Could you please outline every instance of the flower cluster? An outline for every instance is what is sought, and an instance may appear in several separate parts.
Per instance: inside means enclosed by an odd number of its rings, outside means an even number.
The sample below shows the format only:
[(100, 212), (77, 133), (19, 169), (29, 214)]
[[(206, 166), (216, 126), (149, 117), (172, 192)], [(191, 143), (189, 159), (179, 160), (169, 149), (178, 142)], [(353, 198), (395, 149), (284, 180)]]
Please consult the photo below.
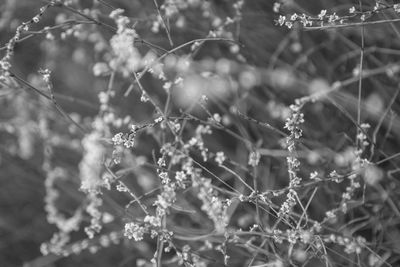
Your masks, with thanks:
[(31, 24), (33, 24), (38, 23), (43, 15), (47, 10), (49, 8), (55, 5), (55, 1), (50, 1), (49, 3), (41, 7), (38, 13), (28, 21), (24, 22), (16, 28), (15, 34), (9, 41), (6, 46), (6, 53), (3, 58), (0, 59), (0, 80), (4, 80), (6, 78), (10, 75), (9, 71), (11, 67), (11, 62), (15, 47), (18, 41), (23, 37), (22, 35), (23, 33), (28, 31)]
[[(328, 14), (326, 9), (321, 10), (317, 16), (313, 16), (305, 14), (306, 13), (300, 14), (295, 13), (288, 16), (280, 15), (276, 21), (276, 25), (285, 26), (290, 29), (293, 27), (295, 23), (299, 23), (305, 27), (311, 28), (313, 27), (340, 26), (344, 26), (352, 23), (359, 22), (364, 22), (370, 18), (374, 15), (388, 10), (392, 10), (396, 13), (400, 13), (400, 4), (387, 5), (377, 1), (373, 9), (366, 11), (359, 11), (353, 6), (348, 9), (346, 15), (339, 15), (335, 12)], [(279, 12), (279, 8), (276, 4), (274, 7)]]
[(365, 246), (366, 241), (365, 238), (359, 236), (359, 237), (355, 238), (345, 237), (332, 234), (324, 238), (325, 243), (332, 243), (340, 245), (345, 247), (344, 251), (348, 254), (357, 253), (355, 254), (360, 254)]
[(102, 164), (106, 151), (100, 140), (102, 137), (101, 133), (97, 131), (93, 131), (91, 134), (86, 136), (82, 141), (82, 145), (85, 151), (84, 156), (79, 166), (81, 181), (81, 190), (85, 192), (98, 192), (104, 184), (101, 178), (103, 169)]
[(109, 62), (109, 65), (112, 70), (117, 70), (121, 72), (126, 76), (127, 76), (138, 69), (140, 65), (141, 61), (141, 56), (137, 49), (134, 47), (135, 39), (137, 38), (137, 34), (135, 30), (128, 27), (130, 21), (126, 16), (122, 16), (123, 10), (118, 9), (110, 12), (110, 17), (116, 21), (118, 27), (117, 34), (112, 37), (110, 41), (111, 48), (114, 56)]
[(287, 161), (289, 177), (289, 192), (287, 193), (287, 197), (285, 201), (282, 205), (278, 213), (279, 217), (288, 215), (290, 211), (296, 203), (297, 194), (295, 188), (300, 185), (301, 179), (297, 174), (298, 170), (299, 170), (300, 162), (297, 158), (296, 153), (296, 142), (302, 135), (302, 130), (300, 126), (304, 121), (304, 116), (301, 112), (301, 105), (291, 105), (291, 115), (286, 121), (285, 127), (290, 133), (286, 140), (287, 148), (289, 152), (289, 156), (287, 157)]
[(124, 236), (128, 238), (129, 239), (134, 239), (135, 241), (139, 241), (143, 239), (143, 236), (145, 232), (145, 228), (133, 222), (131, 222), (125, 224), (124, 232)]

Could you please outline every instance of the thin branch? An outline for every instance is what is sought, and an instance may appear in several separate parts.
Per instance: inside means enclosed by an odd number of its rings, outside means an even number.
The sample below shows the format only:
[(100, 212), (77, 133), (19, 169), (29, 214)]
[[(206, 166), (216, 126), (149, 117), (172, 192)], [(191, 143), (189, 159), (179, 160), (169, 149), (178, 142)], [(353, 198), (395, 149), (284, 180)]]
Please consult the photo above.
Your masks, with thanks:
[[(364, 41), (364, 37), (365, 31), (363, 23), (360, 30), (361, 32), (361, 38), (360, 59), (359, 71), (358, 92), (358, 96), (357, 117), (357, 125), (360, 126), (361, 124), (361, 116), (362, 88), (362, 77), (364, 58), (364, 47), (365, 43)], [(361, 145), (358, 136), (360, 133), (359, 127), (357, 127), (358, 129), (356, 132), (356, 145), (358, 150), (362, 144)], [(360, 7), (361, 13), (362, 11), (362, 4), (360, 0), (359, 2)]]
[(157, 0), (153, 0), (154, 3), (157, 10), (158, 14), (159, 15), (161, 19), (167, 35), (169, 42), (172, 48), (173, 44), (174, 45), (170, 34), (170, 30), (164, 18), (161, 13), (159, 6), (157, 2)]
[(71, 118), (62, 108), (55, 100), (54, 96), (50, 96), (46, 94), (15, 74), (15, 73), (9, 71), (11, 77), (12, 77), (20, 83), (24, 85), (35, 92), (36, 93), (52, 102), (58, 112), (69, 121), (73, 124), (84, 134), (88, 133), (88, 130), (85, 129)]
[(336, 29), (346, 28), (355, 27), (366, 26), (382, 24), (389, 23), (400, 22), (400, 18), (395, 18), (397, 19), (387, 20), (381, 20), (366, 22), (356, 23), (352, 23), (340, 25), (319, 26), (313, 27), (304, 27), (304, 30), (309, 31), (317, 30)]

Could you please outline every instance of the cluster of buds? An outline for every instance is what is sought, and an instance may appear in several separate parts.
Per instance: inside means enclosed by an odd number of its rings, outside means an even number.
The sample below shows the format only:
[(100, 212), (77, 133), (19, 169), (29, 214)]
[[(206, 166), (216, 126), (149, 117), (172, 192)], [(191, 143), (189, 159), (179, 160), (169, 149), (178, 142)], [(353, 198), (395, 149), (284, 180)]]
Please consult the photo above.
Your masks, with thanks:
[(345, 25), (349, 23), (359, 22), (363, 22), (370, 18), (374, 15), (383, 11), (392, 10), (396, 13), (400, 13), (400, 4), (389, 5), (379, 2), (377, 2), (373, 8), (373, 9), (365, 11), (359, 10), (353, 6), (348, 9), (347, 14), (343, 15), (339, 15), (334, 12), (330, 14), (327, 13), (327, 10), (321, 10), (319, 14), (315, 16), (304, 14), (299, 14), (295, 13), (287, 16), (285, 15), (280, 15), (276, 21), (276, 25), (285, 26), (290, 29), (297, 22), (305, 27), (311, 28), (312, 27), (318, 27), (340, 25)]

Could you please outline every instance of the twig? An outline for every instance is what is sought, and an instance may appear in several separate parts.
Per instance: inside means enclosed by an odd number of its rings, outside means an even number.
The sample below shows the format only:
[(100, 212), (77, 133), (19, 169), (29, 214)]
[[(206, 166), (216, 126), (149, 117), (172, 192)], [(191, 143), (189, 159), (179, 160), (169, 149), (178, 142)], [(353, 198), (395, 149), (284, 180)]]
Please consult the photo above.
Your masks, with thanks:
[[(168, 51), (149, 64), (148, 66), (137, 75), (137, 80), (140, 80), (155, 64), (165, 58), (169, 55), (174, 53), (196, 42), (203, 41), (221, 41), (232, 42), (236, 43), (233, 40), (225, 38), (207, 38), (203, 39), (195, 39), (180, 45)], [(124, 94), (125, 97), (128, 96), (133, 88), (129, 87), (127, 91)]]
[(157, 10), (158, 14), (160, 17), (164, 26), (169, 42), (172, 48), (173, 44), (174, 45), (170, 34), (170, 30), (166, 22), (165, 21), (165, 20), (161, 13), (159, 6), (157, 2), (157, 0), (153, 0), (154, 3)]
[(398, 19), (385, 20), (381, 20), (366, 22), (356, 23), (352, 23), (341, 25), (336, 25), (322, 26), (308, 27), (304, 27), (304, 30), (308, 31), (317, 30), (336, 29), (348, 28), (353, 27), (367, 26), (374, 25), (382, 24), (387, 23), (399, 22), (400, 20), (400, 18), (396, 18)]
[(9, 72), (11, 77), (12, 77), (18, 81), (41, 96), (51, 101), (55, 107), (57, 111), (69, 121), (75, 125), (81, 132), (81, 133), (86, 134), (88, 131), (85, 129), (71, 118), (59, 105), (55, 100), (54, 95), (53, 96), (49, 96), (44, 93), (23, 79), (18, 76), (14, 73), (10, 71)]
[[(365, 31), (363, 23), (360, 30), (361, 32), (361, 39), (360, 58), (359, 71), (358, 92), (358, 96), (357, 117), (357, 126), (361, 126), (361, 116), (362, 86), (362, 77), (364, 58), (364, 37)], [(355, 141), (356, 139), (356, 146), (359, 150), (361, 145), (362, 147), (362, 144), (360, 144), (360, 140), (358, 136), (361, 132), (359, 127), (357, 127), (356, 136)], [(361, 13), (362, 11), (362, 4), (360, 0), (359, 2), (360, 7)]]

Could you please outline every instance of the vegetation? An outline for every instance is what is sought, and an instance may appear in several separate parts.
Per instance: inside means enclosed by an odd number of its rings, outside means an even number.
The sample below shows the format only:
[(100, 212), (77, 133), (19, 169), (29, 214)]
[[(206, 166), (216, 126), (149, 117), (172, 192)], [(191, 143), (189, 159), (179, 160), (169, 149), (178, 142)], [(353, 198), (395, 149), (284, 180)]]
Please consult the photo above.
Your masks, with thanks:
[(251, 266), (255, 267), (312, 266), (398, 266), (400, 262), (400, 122), (399, 73), (400, 5), (391, 1), (353, 1), (173, 0), (134, 1), (122, 0), (74, 0), (26, 1), (2, 0), (0, 4), (0, 234), (0, 266)]

